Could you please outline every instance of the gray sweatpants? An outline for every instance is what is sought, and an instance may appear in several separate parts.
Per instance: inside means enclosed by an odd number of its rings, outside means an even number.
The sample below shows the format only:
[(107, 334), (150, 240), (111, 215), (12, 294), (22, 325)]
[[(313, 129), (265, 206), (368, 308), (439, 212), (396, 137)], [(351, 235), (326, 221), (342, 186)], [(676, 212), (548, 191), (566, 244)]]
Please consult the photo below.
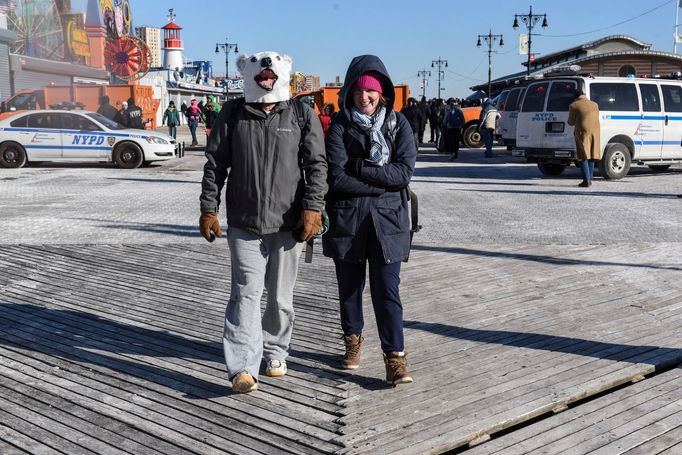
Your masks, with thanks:
[[(227, 235), (231, 258), (232, 280), (230, 297), (226, 310), (223, 343), (226, 366), (229, 378), (243, 371), (250, 373), (254, 378), (258, 377), (261, 360), (286, 360), (294, 322), (293, 293), (300, 256), (304, 243), (297, 243), (290, 232), (273, 233), (260, 236), (248, 231), (229, 226)], [(268, 290), (265, 312), (261, 316), (260, 303), (264, 288)]]

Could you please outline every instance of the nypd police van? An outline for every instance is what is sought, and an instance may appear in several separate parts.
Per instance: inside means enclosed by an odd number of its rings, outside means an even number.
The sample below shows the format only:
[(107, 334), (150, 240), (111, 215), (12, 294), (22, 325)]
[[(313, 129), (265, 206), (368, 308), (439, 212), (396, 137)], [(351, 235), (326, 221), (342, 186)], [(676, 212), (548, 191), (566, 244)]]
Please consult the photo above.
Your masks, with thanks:
[(0, 121), (0, 167), (13, 168), (20, 168), (28, 162), (51, 161), (111, 161), (121, 168), (130, 169), (138, 167), (144, 163), (172, 159), (177, 152), (176, 140), (166, 134), (136, 129), (128, 129), (100, 114), (84, 111), (41, 110), (19, 113)]
[(644, 164), (657, 171), (667, 170), (672, 164), (682, 163), (682, 81), (670, 79), (573, 76), (539, 80), (528, 85), (518, 113), (516, 138), (517, 146), (523, 149), (528, 162), (535, 162), (544, 175), (558, 175), (568, 166), (577, 159), (572, 127), (567, 124), (568, 107), (575, 98), (575, 92), (578, 88), (599, 105), (600, 115), (602, 160), (598, 163), (601, 176), (608, 179), (619, 179), (627, 175), (632, 163)]

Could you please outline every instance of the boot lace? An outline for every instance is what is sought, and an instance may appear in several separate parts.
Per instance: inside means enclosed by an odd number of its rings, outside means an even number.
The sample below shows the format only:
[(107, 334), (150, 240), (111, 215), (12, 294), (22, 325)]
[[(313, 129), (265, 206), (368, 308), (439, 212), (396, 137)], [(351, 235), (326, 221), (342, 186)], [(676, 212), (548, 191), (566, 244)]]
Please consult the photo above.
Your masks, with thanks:
[(394, 357), (388, 358), (387, 364), (391, 371), (394, 377), (400, 377), (404, 375), (406, 371), (406, 355), (401, 357)]
[(354, 357), (358, 355), (361, 349), (362, 337), (358, 337), (354, 340), (349, 336), (344, 336), (344, 338), (346, 349), (345, 358), (349, 358)]

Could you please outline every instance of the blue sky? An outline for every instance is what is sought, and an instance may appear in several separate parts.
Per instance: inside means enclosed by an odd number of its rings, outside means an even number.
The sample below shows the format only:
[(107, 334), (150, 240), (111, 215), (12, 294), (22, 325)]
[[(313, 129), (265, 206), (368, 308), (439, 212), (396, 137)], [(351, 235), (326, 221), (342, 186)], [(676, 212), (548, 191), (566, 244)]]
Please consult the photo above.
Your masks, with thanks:
[[(293, 1), (271, 0), (228, 2), (221, 0), (179, 1), (157, 0), (131, 0), (134, 25), (165, 25), (167, 8), (174, 7), (177, 15), (176, 22), (183, 27), (184, 55), (193, 60), (213, 60), (216, 72), (224, 74), (224, 54), (215, 55), (215, 42), (237, 42), (241, 53), (275, 50), (293, 56), (294, 70), (320, 75), (323, 83), (333, 81), (336, 75), (343, 77), (352, 56), (369, 53), (381, 56), (395, 83), (409, 83), (413, 94), (421, 94), (417, 72), (422, 69), (432, 70), (426, 92), (427, 97), (437, 96), (436, 70), (431, 68), (431, 62), (439, 57), (448, 61), (442, 84), (444, 96), (467, 96), (470, 86), (487, 80), (487, 55), (484, 48), (476, 48), (477, 34), (504, 34), (505, 45), (493, 57), (493, 78), (521, 70), (525, 57), (518, 54), (519, 33), (526, 32), (523, 24), (516, 32), (512, 27), (514, 14), (527, 14), (531, 3), (527, 0), (426, 0), (418, 1), (396, 0), (299, 0)], [(652, 44), (654, 50), (672, 52), (676, 0), (536, 0), (533, 4), (533, 13), (546, 13), (549, 27), (543, 30), (539, 24), (534, 28), (533, 51), (540, 55), (613, 34), (626, 34)], [(623, 24), (604, 28), (634, 18), (660, 5), (659, 9)], [(230, 74), (235, 70), (235, 54), (230, 56)]]

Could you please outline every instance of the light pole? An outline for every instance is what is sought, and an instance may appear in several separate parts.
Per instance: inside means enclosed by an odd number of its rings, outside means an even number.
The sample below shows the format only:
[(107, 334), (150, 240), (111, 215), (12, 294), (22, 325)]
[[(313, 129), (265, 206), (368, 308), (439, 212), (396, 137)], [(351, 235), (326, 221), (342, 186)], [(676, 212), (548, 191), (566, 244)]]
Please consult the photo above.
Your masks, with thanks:
[(437, 73), (438, 83), (438, 93), (437, 98), (440, 99), (441, 97), (441, 82), (443, 78), (442, 77), (444, 73), (441, 69), (444, 65), (444, 67), (448, 67), (448, 63), (447, 60), (442, 60), (439, 55), (438, 60), (432, 60), (432, 64), (431, 65), (432, 68), (437, 67), (438, 69)]
[(493, 34), (490, 30), (488, 35), (478, 35), (477, 47), (482, 47), (481, 38), (487, 43), (488, 47), (488, 88), (487, 95), (490, 99), (491, 95), (491, 80), (492, 58), (492, 48), (495, 41), (499, 40), (499, 46), (503, 47), (504, 43), (502, 34), (498, 35)]
[(430, 77), (431, 76), (431, 72), (425, 69), (422, 70), (418, 71), (418, 72), (417, 76), (421, 78), (422, 88), (422, 95), (423, 99), (425, 97), (426, 77)]
[(234, 54), (238, 53), (238, 47), (237, 43), (229, 43), (227, 37), (224, 43), (216, 43), (215, 53), (218, 54), (222, 48), (225, 53), (225, 64), (226, 70), (225, 79), (225, 83), (226, 101), (229, 97), (229, 82), (228, 73), (229, 63), (228, 56), (231, 49), (234, 49)]
[(518, 19), (521, 18), (521, 20), (526, 26), (528, 30), (528, 47), (527, 70), (527, 76), (531, 75), (530, 74), (531, 53), (532, 37), (532, 32), (533, 28), (542, 17), (543, 19), (542, 28), (547, 28), (548, 24), (546, 14), (533, 14), (531, 4), (529, 13), (521, 15), (515, 14), (513, 25), (514, 30), (517, 30), (519, 26)]

